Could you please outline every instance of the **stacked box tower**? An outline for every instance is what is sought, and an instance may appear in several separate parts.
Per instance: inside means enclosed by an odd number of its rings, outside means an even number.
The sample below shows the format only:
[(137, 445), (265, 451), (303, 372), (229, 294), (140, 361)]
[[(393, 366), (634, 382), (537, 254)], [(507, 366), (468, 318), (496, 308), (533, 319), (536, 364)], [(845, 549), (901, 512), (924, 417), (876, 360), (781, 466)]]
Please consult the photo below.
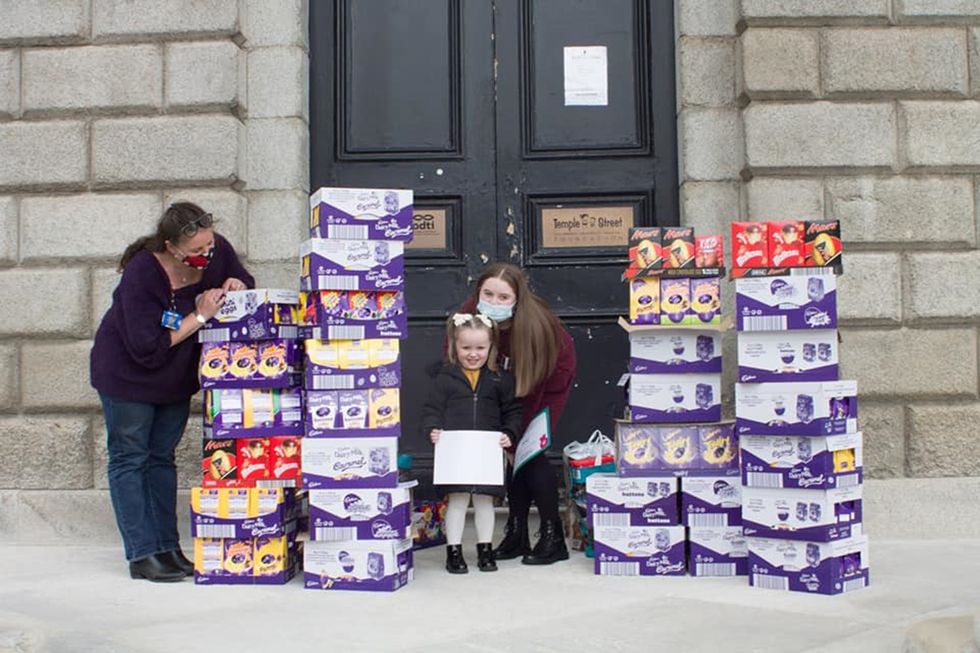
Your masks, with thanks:
[[(746, 554), (738, 519), (737, 446), (732, 422), (721, 422), (721, 333), (730, 325), (721, 314), (720, 281), (723, 273), (722, 244), (720, 236), (695, 237), (692, 228), (641, 228), (631, 229), (630, 266), (624, 276), (630, 285), (630, 321), (620, 320), (630, 339), (627, 416), (616, 422), (617, 475), (591, 475), (586, 482), (586, 497), (594, 540), (595, 573), (601, 575), (682, 575), (688, 567), (695, 575), (733, 575), (744, 572)], [(682, 500), (683, 493), (707, 486), (709, 492)], [(692, 545), (688, 552), (688, 528)]]
[(736, 430), (740, 444), (743, 509), (742, 518), (749, 551), (749, 583), (758, 587), (834, 595), (867, 586), (869, 581), (867, 537), (862, 534), (862, 436), (857, 427), (857, 383), (838, 379), (837, 278), (842, 271), (839, 223), (835, 221), (789, 222), (733, 223), (733, 260), (745, 267), (734, 268), (738, 338), (738, 382), (736, 386)]
[(194, 540), (195, 582), (199, 584), (282, 584), (296, 574), (301, 555), (301, 544), (296, 539), (303, 502), (296, 489), (300, 478), (301, 440), (303, 433), (302, 393), (299, 386), (298, 293), (290, 290), (260, 289), (229, 292), (219, 313), (198, 332), (202, 348), (199, 372), (204, 399), (202, 474), (201, 486), (191, 489), (191, 529)]
[(309, 539), (304, 548), (304, 587), (311, 589), (337, 589), (391, 591), (402, 587), (413, 577), (410, 488), (398, 482), (397, 458), (400, 429), (401, 339), (407, 338), (407, 312), (404, 299), (404, 246), (412, 237), (412, 192), (408, 190), (321, 188), (311, 196), (310, 239), (301, 246), (302, 271), (300, 280), (304, 346), (304, 433), (302, 485), (309, 491)]

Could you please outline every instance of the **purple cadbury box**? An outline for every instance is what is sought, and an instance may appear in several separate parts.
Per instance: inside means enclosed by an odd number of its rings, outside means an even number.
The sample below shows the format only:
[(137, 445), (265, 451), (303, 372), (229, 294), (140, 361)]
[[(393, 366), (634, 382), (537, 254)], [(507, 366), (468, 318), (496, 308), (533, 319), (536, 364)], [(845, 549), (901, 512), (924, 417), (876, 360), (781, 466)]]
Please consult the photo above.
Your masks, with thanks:
[(807, 331), (771, 332), (744, 332), (738, 334), (738, 382), (779, 382), (838, 381), (838, 339), (836, 329), (820, 329)]
[(304, 548), (304, 587), (308, 589), (327, 590), (333, 589), (371, 591), (395, 591), (411, 581), (413, 566), (411, 539), (397, 540), (378, 540), (333, 542), (323, 541), (307, 542)]
[(736, 434), (740, 435), (828, 435), (856, 432), (858, 411), (857, 382), (846, 380), (829, 382), (743, 383), (735, 383), (735, 394)]
[(412, 190), (349, 188), (325, 188), (314, 191), (310, 199), (310, 236), (316, 238), (341, 238), (369, 240), (395, 240), (410, 241), (413, 236), (413, 194)]
[(204, 391), (204, 417), (203, 434), (205, 439), (217, 439), (243, 437), (255, 437), (304, 434), (302, 392), (300, 388), (275, 388), (271, 389), (213, 389)]
[(791, 276), (736, 279), (736, 326), (739, 331), (775, 331), (819, 329), (833, 329), (837, 327), (836, 278), (832, 275)]
[(299, 371), (302, 359), (298, 342), (292, 339), (276, 339), (254, 342), (207, 342), (202, 344), (199, 369), (201, 389), (223, 388), (233, 389), (242, 388), (282, 388), (299, 385)]
[(741, 489), (738, 476), (719, 476), (715, 477), (685, 477), (681, 479), (681, 512), (684, 525), (692, 527), (717, 527), (741, 525)]
[(863, 482), (863, 457), (862, 434), (858, 432), (831, 436), (744, 436), (740, 438), (742, 478), (743, 485), (753, 487), (822, 489), (857, 485)]
[(686, 569), (685, 542), (685, 528), (681, 526), (652, 526), (648, 527), (598, 527), (594, 529), (594, 571), (596, 575), (626, 576), (647, 575), (659, 576), (668, 575), (684, 575)]
[(679, 523), (677, 487), (677, 478), (653, 477), (636, 477), (624, 478), (609, 474), (591, 474), (586, 481), (586, 503), (591, 526), (634, 526), (675, 525)]
[(860, 533), (862, 518), (862, 486), (824, 490), (814, 489), (775, 489), (748, 487), (742, 487), (742, 522), (745, 536), (826, 542), (847, 538)]
[(870, 584), (867, 536), (857, 536), (828, 543), (807, 542), (753, 537), (748, 539), (749, 547), (749, 581), (752, 586), (773, 589), (830, 595), (834, 595), (866, 587)]
[(302, 260), (301, 289), (305, 291), (320, 290), (400, 290), (404, 288), (405, 277), (403, 252), (405, 244), (395, 241), (342, 240), (310, 239), (301, 245), (300, 254)]
[(743, 576), (748, 574), (748, 544), (740, 526), (728, 526), (730, 527), (706, 528), (693, 527), (689, 529), (689, 557), (688, 566), (692, 576)]
[(410, 488), (407, 484), (392, 489), (336, 490), (311, 490), (309, 494), (310, 516), (310, 539), (318, 541), (393, 539), (410, 538), (411, 518)]

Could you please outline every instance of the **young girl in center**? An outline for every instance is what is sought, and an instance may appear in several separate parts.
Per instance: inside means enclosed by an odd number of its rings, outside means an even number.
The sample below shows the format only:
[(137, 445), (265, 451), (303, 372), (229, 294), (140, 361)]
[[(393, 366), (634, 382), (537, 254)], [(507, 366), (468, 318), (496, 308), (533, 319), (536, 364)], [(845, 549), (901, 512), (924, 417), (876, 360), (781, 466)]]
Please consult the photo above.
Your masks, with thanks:
[[(503, 450), (515, 446), (521, 432), (522, 418), (521, 404), (515, 396), (515, 379), (510, 373), (497, 367), (497, 334), (493, 323), (487, 316), (457, 313), (447, 321), (447, 362), (436, 375), (421, 417), (422, 433), (428, 433), (433, 444), (437, 443), (443, 430), (500, 431), (499, 444)], [(460, 574), (468, 572), (461, 545), (466, 513), (472, 496), (476, 522), (478, 566), (480, 571), (496, 571), (492, 543), (494, 524), (494, 496), (504, 496), (504, 486), (454, 486), (438, 488), (449, 497), (446, 515), (447, 557), (446, 568), (449, 573)]]

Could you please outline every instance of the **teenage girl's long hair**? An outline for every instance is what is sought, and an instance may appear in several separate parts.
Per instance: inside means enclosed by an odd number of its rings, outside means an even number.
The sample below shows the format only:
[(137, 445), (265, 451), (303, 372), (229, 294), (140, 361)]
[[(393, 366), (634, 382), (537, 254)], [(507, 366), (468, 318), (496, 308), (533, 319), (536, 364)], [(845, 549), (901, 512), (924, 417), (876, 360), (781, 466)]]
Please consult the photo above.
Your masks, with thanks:
[(524, 272), (517, 266), (504, 262), (497, 262), (488, 266), (477, 282), (477, 301), (483, 284), (487, 279), (496, 278), (508, 284), (515, 291), (516, 299), (511, 327), (510, 343), (511, 369), (516, 379), (516, 396), (521, 397), (527, 396), (537, 386), (550, 376), (556, 367), (560, 346), (559, 337), (561, 326), (557, 317), (546, 303), (531, 290)]
[(135, 255), (144, 249), (153, 252), (160, 253), (165, 251), (167, 240), (176, 245), (182, 234), (182, 229), (187, 225), (196, 222), (205, 212), (201, 207), (189, 202), (178, 202), (170, 205), (164, 212), (157, 224), (155, 233), (138, 239), (129, 245), (124, 252), (118, 264), (118, 271), (121, 272)]

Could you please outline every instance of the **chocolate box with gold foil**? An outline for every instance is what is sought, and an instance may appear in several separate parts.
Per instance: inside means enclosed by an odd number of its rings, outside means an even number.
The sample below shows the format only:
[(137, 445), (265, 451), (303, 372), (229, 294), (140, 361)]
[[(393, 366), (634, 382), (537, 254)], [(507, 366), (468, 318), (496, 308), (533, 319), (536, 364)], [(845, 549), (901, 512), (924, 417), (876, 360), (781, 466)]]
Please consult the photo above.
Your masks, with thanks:
[(413, 235), (413, 191), (400, 189), (342, 188), (323, 187), (315, 191), (310, 198), (310, 236), (314, 238), (411, 241)]
[(252, 341), (282, 338), (296, 338), (298, 334), (299, 314), (299, 293), (293, 290), (279, 289), (254, 289), (241, 291), (230, 291), (225, 294), (225, 300), (218, 313), (198, 331), (198, 342)]
[(251, 342), (205, 342), (202, 346), (199, 367), (201, 389), (282, 388), (301, 385), (299, 373), (302, 357), (298, 342), (293, 339), (275, 339)]

